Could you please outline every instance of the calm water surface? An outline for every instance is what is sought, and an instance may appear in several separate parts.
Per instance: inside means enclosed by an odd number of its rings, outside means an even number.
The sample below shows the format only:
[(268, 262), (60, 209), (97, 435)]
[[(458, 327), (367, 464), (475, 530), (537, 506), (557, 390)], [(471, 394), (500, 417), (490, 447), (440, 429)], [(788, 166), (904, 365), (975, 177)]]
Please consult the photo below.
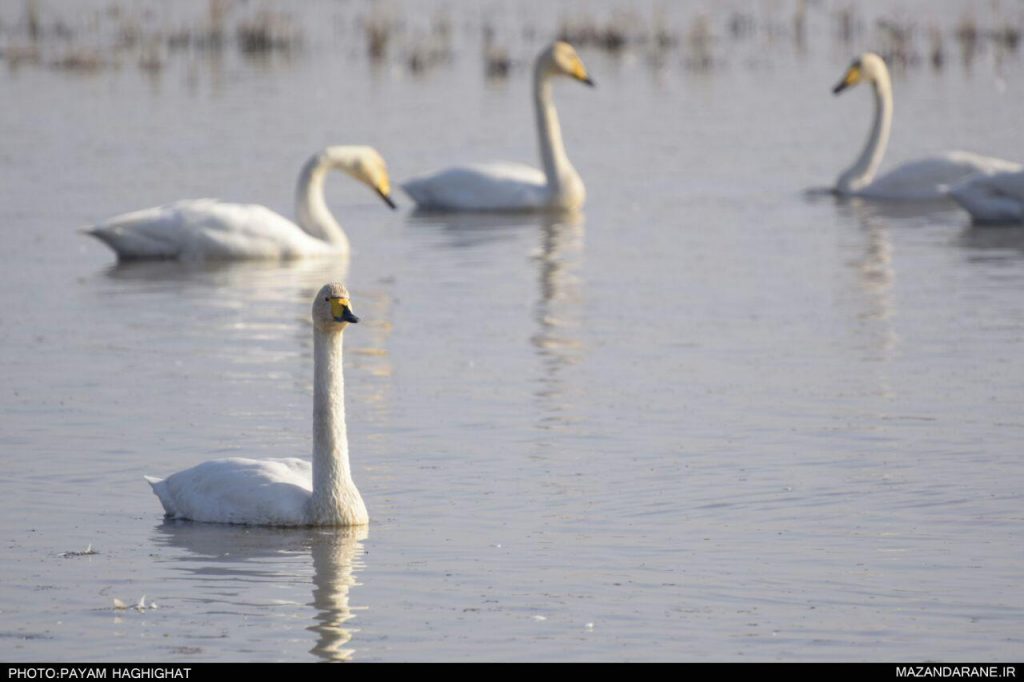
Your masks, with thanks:
[[(9, 660), (740, 660), (1013, 659), (1024, 650), (1024, 555), (1021, 548), (1024, 421), (1024, 229), (975, 229), (953, 205), (880, 206), (804, 193), (830, 183), (860, 150), (872, 110), (864, 87), (834, 99), (829, 91), (856, 50), (834, 43), (826, 10), (815, 4), (806, 51), (760, 39), (745, 43), (707, 72), (685, 68), (681, 50), (656, 69), (643, 56), (581, 51), (599, 88), (560, 83), (555, 92), (570, 154), (590, 194), (584, 215), (487, 217), (392, 213), (347, 178), (331, 178), (328, 199), (355, 245), (351, 262), (213, 266), (117, 265), (111, 253), (75, 230), (115, 213), (191, 196), (261, 202), (290, 216), (294, 181), (303, 159), (326, 143), (374, 144), (397, 180), (456, 161), (535, 158), (527, 69), (499, 82), (485, 81), (476, 38), (462, 37), (452, 63), (418, 76), (365, 63), (350, 16), (323, 2), (306, 22), (306, 47), (286, 60), (183, 58), (150, 75), (128, 65), (82, 75), (33, 66), (0, 68), (0, 235), (0, 445), (5, 471), (0, 484), (0, 657)], [(363, 322), (346, 332), (347, 405), (354, 473), (373, 519), (362, 531), (274, 530), (167, 523), (142, 474), (165, 475), (216, 456), (307, 456), (311, 444), (312, 350), (308, 305), (321, 283), (345, 278)], [(886, 165), (950, 147), (1024, 160), (1022, 57), (897, 73), (895, 126)], [(114, 611), (113, 598), (132, 604), (144, 596), (159, 609)], [(481, 18), (454, 13), (455, 34), (468, 34)], [(520, 16), (535, 6), (501, 5), (497, 17)], [(942, 4), (937, 17), (952, 26), (961, 10)], [(539, 39), (512, 44), (526, 57), (539, 50)], [(542, 5), (552, 24), (571, 5)], [(678, 7), (671, 16), (684, 31), (692, 12)]]

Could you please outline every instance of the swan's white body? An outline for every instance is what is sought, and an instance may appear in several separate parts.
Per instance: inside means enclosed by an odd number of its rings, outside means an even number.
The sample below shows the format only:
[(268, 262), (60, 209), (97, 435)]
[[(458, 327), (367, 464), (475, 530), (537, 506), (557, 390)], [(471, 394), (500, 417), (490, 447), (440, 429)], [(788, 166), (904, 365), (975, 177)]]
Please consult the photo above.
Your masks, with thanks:
[(349, 250), (347, 239), (337, 242), (328, 242), (312, 236), (290, 220), (261, 205), (228, 203), (213, 199), (186, 200), (117, 216), (91, 229), (89, 233), (107, 244), (123, 259), (144, 259), (167, 258), (224, 260), (237, 259), (284, 259), (345, 253)]
[(114, 250), (121, 259), (138, 259), (175, 258), (188, 260), (287, 259), (348, 254), (350, 246), (348, 238), (327, 207), (323, 192), (325, 176), (330, 169), (342, 170), (372, 187), (391, 205), (386, 167), (379, 154), (370, 147), (335, 146), (327, 148), (309, 159), (300, 174), (296, 197), (297, 224), (261, 205), (228, 203), (213, 199), (184, 200), (158, 207), (122, 214), (86, 230)]
[(556, 209), (572, 210), (581, 208), (585, 200), (584, 184), (566, 154), (557, 113), (553, 102), (551, 78), (558, 75), (567, 75), (593, 86), (578, 55), (569, 43), (556, 42), (539, 55), (535, 64), (533, 79), (533, 93), (539, 141), (540, 154), (543, 170), (516, 163), (500, 162), (457, 167), (407, 181), (401, 186), (421, 209), (456, 211), (523, 211)]
[(163, 506), (167, 517), (198, 521), (263, 525), (309, 525), (309, 502), (312, 492), (312, 468), (309, 462), (295, 458), (267, 460), (230, 458), (206, 462), (161, 480), (147, 477)]
[(164, 480), (147, 477), (169, 518), (222, 523), (281, 526), (359, 526), (369, 522), (365, 505), (351, 477), (345, 419), (342, 361), (342, 332), (347, 323), (358, 321), (350, 312), (347, 292), (341, 284), (329, 284), (322, 288), (314, 302), (314, 380), (313, 463), (294, 458), (260, 460), (233, 458), (210, 461), (172, 475)]
[(510, 210), (541, 210), (551, 205), (551, 193), (548, 188), (545, 174), (537, 169), (523, 164), (504, 162), (493, 162), (456, 167), (442, 171), (428, 177), (411, 180), (401, 186), (421, 209), (497, 211)]
[(892, 125), (893, 105), (891, 81), (884, 60), (874, 53), (865, 53), (853, 63), (833, 92), (837, 94), (848, 87), (865, 80), (872, 85), (875, 101), (875, 113), (866, 145), (857, 160), (838, 177), (835, 190), (837, 194), (877, 199), (929, 200), (946, 197), (953, 185), (979, 173), (987, 174), (1019, 168), (1017, 164), (968, 152), (954, 151), (904, 164), (881, 176), (875, 177), (887, 147)]
[(879, 177), (862, 189), (852, 194), (875, 199), (929, 200), (942, 198), (949, 195), (952, 187), (968, 179), (1019, 168), (1018, 164), (1000, 159), (962, 151), (951, 151), (932, 157), (906, 163)]
[(971, 214), (973, 221), (980, 223), (1024, 223), (1024, 170), (1019, 165), (1017, 170), (976, 176), (959, 183), (951, 189), (950, 196), (962, 207)]

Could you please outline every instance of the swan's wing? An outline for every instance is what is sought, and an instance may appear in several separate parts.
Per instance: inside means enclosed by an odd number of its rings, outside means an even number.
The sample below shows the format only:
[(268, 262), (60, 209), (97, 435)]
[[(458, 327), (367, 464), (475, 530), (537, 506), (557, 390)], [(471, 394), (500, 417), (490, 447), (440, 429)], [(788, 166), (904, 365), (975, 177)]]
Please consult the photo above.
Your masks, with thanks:
[(145, 258), (201, 258), (220, 259), (243, 258), (287, 258), (330, 250), (330, 245), (307, 234), (292, 222), (263, 206), (252, 204), (232, 204), (210, 198), (184, 201), (116, 216), (86, 231), (110, 246), (122, 259)]
[(984, 223), (1024, 222), (1024, 169), (1014, 172), (995, 173), (990, 175), (975, 175), (954, 186), (950, 191), (950, 196), (966, 210), (970, 213), (974, 221)]
[(957, 164), (963, 169), (964, 173), (981, 173), (985, 174), (1010, 173), (1021, 171), (1024, 167), (1019, 163), (1006, 160), (963, 151), (953, 151), (945, 154), (942, 158), (946, 158), (950, 163)]
[(190, 205), (184, 212), (184, 221), (192, 239), (186, 255), (212, 259), (263, 258), (269, 259), (280, 258), (284, 259), (310, 255), (324, 254), (336, 252), (331, 244), (311, 236), (296, 224), (262, 205), (217, 202), (212, 205), (200, 208)]
[(416, 203), (419, 208), (443, 210), (526, 210), (543, 208), (548, 203), (549, 195), (544, 174), (535, 168), (521, 164), (509, 163), (492, 163), (450, 168), (431, 175), (412, 179), (402, 184), (402, 188)]
[(946, 196), (953, 185), (975, 175), (1016, 170), (1020, 170), (1020, 165), (1000, 159), (978, 155), (969, 152), (955, 151), (904, 164), (878, 178), (862, 191), (863, 195), (881, 198), (912, 199), (934, 199)]
[(174, 204), (136, 211), (119, 215), (86, 229), (86, 233), (95, 237), (110, 247), (122, 258), (173, 258), (179, 255), (183, 246), (182, 217)]
[(208, 522), (257, 524), (262, 525), (304, 525), (308, 523), (308, 504), (312, 490), (312, 468), (309, 462), (297, 458), (262, 460), (230, 458), (209, 461), (160, 480), (147, 477), (155, 493), (159, 497), (168, 517)]

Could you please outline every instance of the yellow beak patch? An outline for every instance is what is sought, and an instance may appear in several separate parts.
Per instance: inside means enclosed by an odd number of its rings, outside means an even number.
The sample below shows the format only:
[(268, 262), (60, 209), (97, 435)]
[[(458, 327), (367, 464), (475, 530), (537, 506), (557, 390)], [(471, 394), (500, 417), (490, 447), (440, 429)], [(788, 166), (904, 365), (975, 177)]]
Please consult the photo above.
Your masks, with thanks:
[(588, 75), (585, 67), (581, 60), (577, 60), (573, 66), (572, 71), (573, 77), (579, 80), (584, 81), (588, 80)]
[(342, 319), (349, 304), (348, 298), (331, 298), (331, 315), (337, 320)]
[(861, 72), (860, 68), (856, 66), (853, 66), (848, 69), (843, 81), (843, 85), (846, 87), (854, 85), (860, 82), (861, 78)]

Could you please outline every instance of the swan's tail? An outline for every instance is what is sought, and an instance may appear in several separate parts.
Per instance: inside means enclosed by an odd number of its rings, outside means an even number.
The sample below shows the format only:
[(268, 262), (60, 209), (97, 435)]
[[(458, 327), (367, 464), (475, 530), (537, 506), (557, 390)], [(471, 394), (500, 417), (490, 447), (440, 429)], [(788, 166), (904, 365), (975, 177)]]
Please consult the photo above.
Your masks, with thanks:
[(119, 258), (124, 260), (137, 259), (161, 259), (178, 257), (180, 250), (180, 246), (172, 240), (162, 239), (159, 233), (142, 230), (123, 229), (117, 226), (103, 225), (84, 228), (81, 232), (97, 239), (105, 244), (115, 252)]
[(165, 517), (173, 517), (177, 514), (174, 505), (164, 479), (150, 476), (144, 476), (144, 478), (151, 486), (154, 493), (158, 496), (165, 511)]
[(995, 224), (1024, 222), (1024, 201), (1003, 192), (999, 186), (999, 177), (990, 175), (977, 175), (953, 186), (948, 194), (972, 216), (973, 222), (980, 224)]

